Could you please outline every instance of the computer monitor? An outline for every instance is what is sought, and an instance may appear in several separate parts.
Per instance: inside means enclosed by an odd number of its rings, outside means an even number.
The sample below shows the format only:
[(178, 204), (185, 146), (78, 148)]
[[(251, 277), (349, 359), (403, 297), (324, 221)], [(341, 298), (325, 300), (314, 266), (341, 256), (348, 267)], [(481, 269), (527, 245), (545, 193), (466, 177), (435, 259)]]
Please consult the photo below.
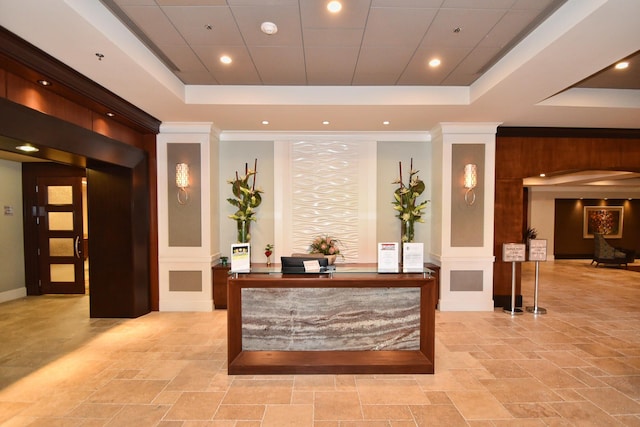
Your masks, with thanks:
[[(304, 262), (307, 261), (317, 261), (320, 266), (320, 272), (326, 272), (328, 265), (328, 259), (323, 257), (303, 257), (281, 256), (281, 264), (282, 268), (281, 272), (284, 274), (297, 273), (308, 273), (305, 269)], [(313, 271), (309, 273), (317, 273), (317, 271)]]

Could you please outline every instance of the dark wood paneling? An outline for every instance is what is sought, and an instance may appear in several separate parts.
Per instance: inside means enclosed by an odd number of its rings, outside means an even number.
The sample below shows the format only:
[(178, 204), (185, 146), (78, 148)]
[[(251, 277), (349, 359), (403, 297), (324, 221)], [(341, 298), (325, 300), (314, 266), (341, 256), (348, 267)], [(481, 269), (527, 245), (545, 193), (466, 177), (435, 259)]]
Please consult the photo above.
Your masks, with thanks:
[(216, 264), (212, 269), (212, 281), (213, 293), (214, 307), (217, 309), (227, 309), (227, 280), (229, 276), (230, 266), (223, 266), (220, 264)]
[[(549, 176), (556, 172), (591, 170), (615, 170), (640, 172), (640, 130), (634, 129), (558, 129), (536, 128), (498, 128), (496, 142), (496, 189), (494, 253), (496, 260), (494, 271), (494, 302), (500, 307), (505, 291), (511, 289), (511, 266), (500, 261), (502, 243), (522, 241), (521, 231), (523, 227), (522, 179), (544, 172)], [(517, 298), (521, 300), (520, 289), (520, 274), (517, 278)]]
[[(91, 315), (98, 317), (135, 317), (159, 307), (158, 272), (157, 197), (155, 137), (161, 122), (11, 33), (0, 27), (0, 89), (0, 135), (4, 136), (1, 149), (15, 152), (15, 143), (11, 139), (26, 141), (37, 144), (40, 149), (34, 156), (80, 167), (89, 166), (94, 174), (94, 190), (89, 207), (91, 262), (96, 273), (91, 275)], [(47, 79), (54, 84), (45, 88), (35, 82), (39, 79)], [(105, 112), (115, 112), (115, 117), (106, 119)], [(8, 73), (12, 74), (11, 87), (7, 87)]]
[(44, 90), (41, 86), (37, 84), (24, 79), (11, 73), (8, 73), (7, 80), (7, 99), (45, 114), (53, 116), (86, 129), (91, 129), (91, 111), (87, 108), (79, 105), (49, 91)]
[(597, 199), (555, 199), (554, 257), (560, 259), (566, 259), (570, 258), (585, 259), (592, 258), (594, 253), (594, 238), (583, 238), (583, 215), (585, 206), (623, 206), (623, 229), (622, 238), (606, 239), (612, 246), (633, 249), (640, 255), (640, 200), (621, 200), (611, 199), (607, 200)]
[(0, 68), (0, 97), (4, 97), (3, 98), (7, 96), (6, 91), (6, 71)]
[(138, 130), (143, 133), (158, 133), (160, 122), (153, 117), (49, 55), (0, 26), (0, 67), (35, 82), (40, 79), (47, 79), (54, 84), (46, 89), (87, 108), (101, 114), (112, 112), (116, 114), (114, 120), (120, 121), (127, 126)]
[(89, 250), (92, 255), (89, 265), (91, 281), (91, 291), (90, 308), (91, 317), (136, 317), (147, 313), (150, 309), (148, 269), (148, 208), (140, 189), (145, 188), (146, 174), (146, 167), (130, 169), (114, 165), (89, 161), (87, 172), (87, 196), (89, 211)]
[[(505, 307), (504, 300), (510, 305), (512, 288), (512, 263), (502, 261), (502, 246), (506, 243), (522, 243), (523, 194), (522, 179), (502, 179), (496, 181), (496, 196), (494, 212), (495, 221), (494, 226), (495, 231), (494, 238), (494, 253), (496, 260), (494, 264), (494, 305)], [(518, 264), (516, 270), (518, 279), (515, 293), (520, 294), (520, 265)]]
[[(144, 159), (144, 152), (136, 147), (111, 139), (65, 121), (4, 99), (0, 99), (0, 134), (22, 141), (28, 141), (41, 148), (41, 152), (35, 153), (34, 156), (41, 157), (52, 155), (54, 151), (61, 155), (65, 154), (72, 154), (68, 158), (62, 157), (55, 157), (51, 159), (64, 163), (70, 163), (82, 166), (83, 162), (78, 159), (79, 164), (72, 158), (90, 158), (118, 165), (129, 167), (134, 167)], [(13, 144), (1, 147), (6, 150), (17, 152)]]

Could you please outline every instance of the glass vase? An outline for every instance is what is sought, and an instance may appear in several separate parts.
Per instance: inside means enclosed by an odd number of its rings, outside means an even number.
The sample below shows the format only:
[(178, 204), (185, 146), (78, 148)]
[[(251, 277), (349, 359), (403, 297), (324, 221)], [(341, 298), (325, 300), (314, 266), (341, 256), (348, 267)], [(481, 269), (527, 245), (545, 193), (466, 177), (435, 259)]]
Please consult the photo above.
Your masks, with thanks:
[(414, 222), (412, 221), (402, 221), (401, 224), (401, 242), (404, 243), (409, 243), (413, 242), (414, 238)]
[(237, 221), (237, 242), (240, 243), (246, 243), (250, 242), (250, 232), (249, 234), (250, 226), (250, 221)]

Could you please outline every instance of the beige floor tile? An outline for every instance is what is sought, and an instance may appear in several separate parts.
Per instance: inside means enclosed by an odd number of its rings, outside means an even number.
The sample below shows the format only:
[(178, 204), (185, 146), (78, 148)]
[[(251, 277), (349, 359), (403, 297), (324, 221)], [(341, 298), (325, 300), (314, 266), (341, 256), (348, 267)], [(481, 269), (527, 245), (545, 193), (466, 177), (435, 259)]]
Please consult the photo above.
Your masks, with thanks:
[(362, 405), (362, 410), (364, 419), (371, 420), (392, 420), (396, 421), (405, 420), (412, 420), (411, 411), (407, 405), (383, 405)]
[(513, 418), (512, 414), (494, 397), (482, 391), (453, 391), (446, 393), (449, 397), (463, 417), (468, 420), (507, 419)]
[(233, 382), (229, 388), (223, 400), (223, 404), (290, 404), (293, 386), (293, 379), (287, 380), (262, 380), (258, 379), (247, 380), (241, 379)]
[(358, 392), (316, 392), (314, 403), (314, 420), (361, 420), (363, 416)]
[[(51, 296), (31, 297), (0, 304), (0, 426), (82, 426), (145, 425), (161, 427), (267, 427), (271, 426), (364, 427), (468, 426), (472, 427), (531, 426), (640, 426), (640, 309), (640, 273), (616, 269), (595, 269), (587, 260), (546, 262), (541, 267), (541, 306), (547, 308), (547, 315), (510, 316), (499, 309), (489, 312), (436, 312), (436, 362), (434, 375), (301, 375), (229, 376), (226, 371), (226, 310), (203, 313), (151, 313), (136, 319), (89, 319), (89, 296)], [(524, 305), (532, 304), (533, 266), (523, 263), (522, 272)]]
[(221, 404), (213, 417), (218, 420), (262, 420), (264, 416), (266, 405), (246, 404)]
[(121, 380), (117, 379), (111, 381), (87, 398), (89, 402), (96, 403), (115, 403), (128, 404), (139, 403), (137, 404), (151, 403), (166, 386), (168, 381), (158, 380)]
[(357, 381), (357, 389), (360, 401), (363, 405), (382, 404), (396, 405), (419, 404), (430, 404), (429, 400), (424, 392), (414, 379), (410, 380), (375, 379), (375, 380), (362, 379)]
[(314, 415), (313, 412), (313, 405), (267, 405), (261, 427), (312, 427)]
[(176, 402), (171, 407), (164, 418), (168, 420), (211, 420), (216, 412), (224, 394), (220, 392), (184, 392)]
[(586, 389), (578, 390), (578, 392), (604, 411), (611, 415), (635, 415), (640, 414), (640, 403), (633, 400), (616, 390), (611, 388), (594, 388), (590, 389)]
[(412, 406), (410, 407), (416, 423), (418, 427), (448, 427), (467, 426), (467, 423), (464, 418), (456, 408), (452, 405), (422, 405), (420, 406)]
[(141, 427), (154, 427), (160, 422), (167, 411), (169, 410), (170, 406), (166, 405), (125, 405), (122, 410), (115, 415), (108, 423), (108, 427), (128, 427), (132, 426)]

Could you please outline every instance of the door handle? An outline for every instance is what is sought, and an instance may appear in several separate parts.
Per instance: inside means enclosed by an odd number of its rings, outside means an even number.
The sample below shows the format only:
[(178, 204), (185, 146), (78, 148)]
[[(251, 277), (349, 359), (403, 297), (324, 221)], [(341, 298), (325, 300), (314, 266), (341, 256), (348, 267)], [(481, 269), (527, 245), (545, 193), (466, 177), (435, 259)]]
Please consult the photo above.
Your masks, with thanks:
[(80, 237), (78, 236), (76, 236), (75, 241), (75, 254), (77, 258), (81, 258), (81, 252), (79, 247), (80, 241)]

